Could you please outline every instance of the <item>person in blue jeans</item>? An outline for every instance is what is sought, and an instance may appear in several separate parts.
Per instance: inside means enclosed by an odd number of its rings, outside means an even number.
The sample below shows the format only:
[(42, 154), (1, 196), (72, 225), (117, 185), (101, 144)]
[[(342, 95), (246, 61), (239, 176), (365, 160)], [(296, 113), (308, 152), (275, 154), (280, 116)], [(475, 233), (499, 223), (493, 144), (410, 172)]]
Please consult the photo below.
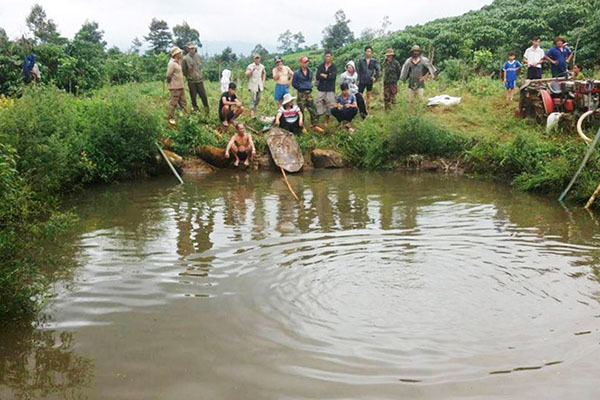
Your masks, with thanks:
[(564, 39), (560, 37), (555, 37), (554, 42), (555, 46), (546, 53), (545, 58), (547, 60), (551, 63), (551, 70), (553, 78), (564, 77), (568, 77), (568, 73), (567, 66), (573, 57), (573, 53), (566, 43)]
[(522, 67), (522, 65), (516, 58), (516, 53), (512, 52), (508, 54), (508, 58), (505, 63), (503, 67), (505, 88), (506, 88), (506, 101), (513, 101), (513, 92), (515, 88), (515, 83), (517, 79), (518, 74)]

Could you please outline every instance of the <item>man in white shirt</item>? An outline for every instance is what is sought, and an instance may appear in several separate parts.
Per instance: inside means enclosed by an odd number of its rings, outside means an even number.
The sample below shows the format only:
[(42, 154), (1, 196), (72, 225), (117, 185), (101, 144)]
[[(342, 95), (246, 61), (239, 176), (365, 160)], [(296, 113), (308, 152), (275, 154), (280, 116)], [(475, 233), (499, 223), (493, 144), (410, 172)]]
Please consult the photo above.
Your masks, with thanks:
[(248, 84), (248, 88), (251, 94), (252, 99), (251, 114), (252, 119), (256, 116), (256, 112), (261, 96), (261, 92), (264, 91), (264, 85), (266, 77), (266, 73), (264, 65), (261, 64), (261, 60), (260, 55), (256, 54), (254, 56), (254, 62), (249, 65), (246, 70), (245, 75), (249, 80)]
[(540, 46), (540, 37), (535, 37), (532, 42), (532, 46), (527, 49), (524, 54), (524, 63), (526, 63), (528, 67), (527, 72), (527, 79), (542, 79), (542, 66), (544, 59), (545, 52)]

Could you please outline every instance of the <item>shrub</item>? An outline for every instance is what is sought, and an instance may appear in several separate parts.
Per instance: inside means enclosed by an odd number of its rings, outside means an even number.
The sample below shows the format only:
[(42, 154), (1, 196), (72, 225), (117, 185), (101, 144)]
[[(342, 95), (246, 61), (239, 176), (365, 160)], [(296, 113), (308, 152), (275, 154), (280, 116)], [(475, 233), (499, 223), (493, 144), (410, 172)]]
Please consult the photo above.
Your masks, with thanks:
[(391, 154), (397, 157), (405, 156), (413, 154), (421, 154), (436, 157), (453, 157), (462, 155), (465, 150), (471, 146), (472, 140), (464, 135), (452, 132), (425, 118), (419, 115), (411, 115), (399, 121), (399, 123), (390, 127), (391, 132), (390, 141), (390, 150)]

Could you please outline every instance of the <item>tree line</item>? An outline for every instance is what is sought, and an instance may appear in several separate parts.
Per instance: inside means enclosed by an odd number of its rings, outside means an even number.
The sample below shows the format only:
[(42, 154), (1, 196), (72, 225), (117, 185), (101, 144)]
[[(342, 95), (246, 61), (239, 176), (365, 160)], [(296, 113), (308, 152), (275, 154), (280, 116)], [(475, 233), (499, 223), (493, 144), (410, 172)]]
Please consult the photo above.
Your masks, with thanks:
[[(564, 36), (577, 54), (577, 62), (587, 67), (597, 67), (600, 62), (600, 0), (575, 0), (559, 3), (552, 0), (496, 0), (490, 5), (457, 17), (438, 19), (421, 25), (409, 26), (397, 32), (388, 32), (391, 21), (385, 16), (379, 27), (366, 28), (356, 37), (350, 26), (350, 21), (342, 9), (334, 14), (334, 22), (323, 29), (322, 48), (333, 50), (335, 58), (343, 61), (359, 59), (365, 44), (371, 44), (380, 56), (385, 48), (391, 47), (400, 55), (407, 54), (414, 44), (419, 44), (438, 67), (454, 79), (464, 79), (474, 72), (488, 74), (498, 71), (508, 52), (515, 51), (521, 55), (533, 37), (541, 37), (543, 46), (547, 49), (556, 35)], [(112, 84), (163, 79), (169, 48), (174, 45), (184, 48), (187, 42), (197, 43), (200, 54), (202, 45), (199, 32), (184, 21), (171, 29), (165, 21), (154, 18), (149, 25), (148, 32), (143, 38), (148, 44), (148, 50), (142, 53), (143, 42), (138, 38), (134, 39), (129, 49), (123, 51), (115, 47), (108, 48), (102, 31), (96, 22), (87, 20), (71, 40), (60, 36), (56, 23), (48, 17), (41, 5), (34, 5), (25, 22), (32, 36), (10, 40), (4, 30), (0, 27), (0, 94), (10, 95), (19, 94), (22, 77), (21, 68), (26, 54), (35, 54), (45, 82), (52, 82), (61, 89), (76, 93)], [(219, 54), (205, 57), (205, 77), (210, 80), (219, 80), (222, 68), (244, 68), (251, 58), (237, 55), (229, 46)], [(278, 36), (278, 55), (318, 50), (317, 44), (307, 46), (303, 32), (294, 33), (289, 29)], [(270, 54), (260, 43), (252, 51), (266, 59)]]

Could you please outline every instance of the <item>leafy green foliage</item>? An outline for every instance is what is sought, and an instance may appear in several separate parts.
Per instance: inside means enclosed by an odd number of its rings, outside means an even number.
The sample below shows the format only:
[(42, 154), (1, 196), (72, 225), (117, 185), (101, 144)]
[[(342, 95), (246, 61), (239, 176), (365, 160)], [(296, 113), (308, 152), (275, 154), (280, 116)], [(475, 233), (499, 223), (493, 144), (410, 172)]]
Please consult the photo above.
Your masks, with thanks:
[(463, 135), (451, 131), (427, 119), (420, 115), (410, 115), (397, 123), (389, 127), (390, 131), (390, 152), (393, 156), (400, 157), (416, 154), (420, 154), (435, 157), (456, 157), (462, 155), (465, 149), (470, 147), (471, 139)]
[(322, 42), (323, 48), (331, 50), (336, 50), (348, 43), (352, 42), (354, 39), (354, 35), (349, 26), (350, 20), (348, 20), (343, 10), (339, 10), (334, 14), (335, 23), (326, 27), (323, 31), (324, 36)]
[(180, 25), (173, 26), (174, 44), (183, 50), (185, 50), (187, 44), (191, 42), (197, 45), (198, 49), (202, 47), (200, 39), (199, 31), (189, 26), (189, 24), (185, 21)]
[(166, 21), (153, 18), (149, 26), (149, 35), (144, 37), (147, 41), (151, 43), (151, 48), (148, 53), (155, 53), (167, 52), (169, 46), (172, 42), (173, 38)]

